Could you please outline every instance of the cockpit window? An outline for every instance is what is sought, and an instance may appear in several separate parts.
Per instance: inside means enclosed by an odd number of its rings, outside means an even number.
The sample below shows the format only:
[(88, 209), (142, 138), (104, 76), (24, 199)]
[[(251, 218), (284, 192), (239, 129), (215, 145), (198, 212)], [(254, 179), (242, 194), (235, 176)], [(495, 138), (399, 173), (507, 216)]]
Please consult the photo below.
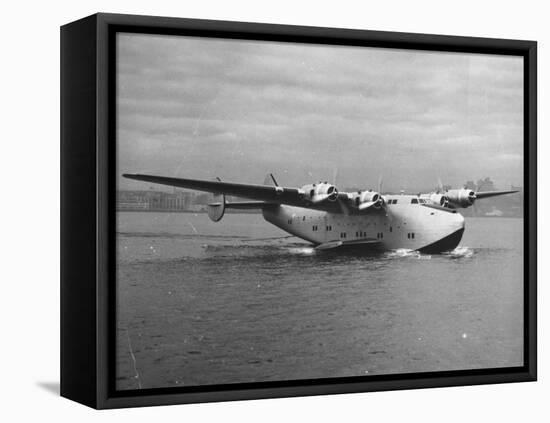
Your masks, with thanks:
[(418, 199), (416, 198), (412, 198), (411, 200), (411, 204), (418, 204)]

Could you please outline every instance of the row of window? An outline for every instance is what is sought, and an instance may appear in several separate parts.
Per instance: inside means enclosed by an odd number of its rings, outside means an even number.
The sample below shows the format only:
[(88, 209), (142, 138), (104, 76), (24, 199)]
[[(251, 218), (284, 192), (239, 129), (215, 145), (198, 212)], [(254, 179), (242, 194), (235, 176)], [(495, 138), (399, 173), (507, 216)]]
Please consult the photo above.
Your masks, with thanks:
[[(355, 234), (356, 237), (366, 237), (368, 233), (361, 231), (357, 231)], [(384, 232), (380, 232), (376, 234), (378, 240), (379, 239), (383, 239), (384, 237)], [(415, 233), (407, 233), (407, 238), (410, 239), (415, 239)], [(340, 234), (340, 238), (347, 238), (347, 233), (345, 232), (341, 232)], [(318, 231), (318, 227), (319, 226), (315, 225), (312, 227), (312, 231)], [(328, 226), (326, 227), (327, 231), (332, 230), (332, 226)], [(390, 232), (392, 232), (392, 228), (390, 225)]]
[[(356, 231), (355, 236), (358, 237), (367, 237), (367, 233), (363, 231)], [(415, 239), (415, 233), (407, 233), (407, 238), (410, 239)], [(378, 234), (377, 232), (377, 239), (382, 239), (385, 237), (384, 236), (383, 232), (379, 232)], [(347, 233), (345, 232), (341, 232), (340, 234), (340, 238), (347, 238)], [(312, 227), (312, 231), (318, 231), (318, 225), (313, 225)], [(332, 227), (333, 226), (330, 225), (326, 226), (326, 231), (332, 231)], [(393, 230), (392, 226), (389, 227), (389, 232), (392, 232)], [(287, 223), (292, 224), (292, 219), (289, 219)]]
[[(318, 231), (319, 229), (318, 230), (318, 225), (313, 225), (312, 227), (312, 231)], [(332, 227), (333, 226), (329, 225), (325, 227), (326, 231), (332, 231)]]
[[(366, 236), (366, 232), (365, 232), (359, 231), (361, 232), (356, 232), (356, 236)], [(325, 228), (326, 231), (332, 231), (332, 225), (327, 225)], [(318, 225), (312, 225), (312, 231), (318, 231)], [(293, 222), (292, 218), (291, 218), (287, 220), (287, 223), (292, 226)], [(392, 229), (390, 226), (390, 231), (391, 233)]]
[[(425, 204), (426, 202), (426, 200), (422, 198), (412, 198), (410, 202), (412, 203), (410, 204)], [(398, 200), (399, 199), (389, 199), (387, 202), (387, 204), (397, 204)]]
[[(356, 237), (366, 237), (368, 233), (361, 231), (357, 231), (355, 234)], [(407, 233), (407, 238), (410, 239), (415, 239), (415, 233)], [(376, 234), (378, 240), (379, 239), (383, 239), (384, 237), (384, 233), (380, 232)], [(340, 234), (340, 238), (347, 238), (347, 233), (345, 232), (341, 232)], [(313, 227), (313, 231), (318, 231), (318, 226), (314, 225)], [(390, 232), (392, 232), (392, 228), (390, 225)], [(327, 230), (329, 230), (328, 228), (330, 227), (332, 229), (330, 226), (327, 226)]]

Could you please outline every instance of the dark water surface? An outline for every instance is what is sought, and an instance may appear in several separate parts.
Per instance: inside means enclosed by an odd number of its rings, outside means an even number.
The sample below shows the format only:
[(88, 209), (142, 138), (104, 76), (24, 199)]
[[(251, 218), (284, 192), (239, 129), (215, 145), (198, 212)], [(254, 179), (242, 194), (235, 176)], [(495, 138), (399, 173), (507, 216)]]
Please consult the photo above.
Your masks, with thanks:
[(523, 365), (523, 276), (522, 219), (492, 218), (467, 218), (465, 234), (460, 246), (451, 254), (430, 256), (403, 250), (367, 255), (316, 252), (307, 244), (270, 225), (259, 214), (228, 214), (218, 223), (211, 222), (205, 214), (118, 212), (117, 327), (117, 388), (128, 389), (366, 375), (411, 372), (517, 366)]

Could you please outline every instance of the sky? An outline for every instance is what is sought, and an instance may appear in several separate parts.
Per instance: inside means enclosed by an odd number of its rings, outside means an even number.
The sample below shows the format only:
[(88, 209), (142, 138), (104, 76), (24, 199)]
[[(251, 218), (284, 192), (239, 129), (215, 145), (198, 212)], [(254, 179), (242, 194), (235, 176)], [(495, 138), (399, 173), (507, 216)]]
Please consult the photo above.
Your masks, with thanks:
[(267, 173), (273, 173), (281, 185), (295, 187), (318, 181), (335, 181), (339, 188), (375, 189), (382, 176), (384, 191), (420, 191), (434, 188), (439, 178), (445, 184), (460, 187), (468, 180), (491, 177), (499, 189), (523, 185), (523, 61), (522, 57), (323, 45), (138, 34), (119, 34), (117, 41), (117, 172), (119, 189), (149, 189), (151, 184), (123, 179), (120, 175), (127, 172), (199, 179), (221, 178), (226, 181), (261, 184)]

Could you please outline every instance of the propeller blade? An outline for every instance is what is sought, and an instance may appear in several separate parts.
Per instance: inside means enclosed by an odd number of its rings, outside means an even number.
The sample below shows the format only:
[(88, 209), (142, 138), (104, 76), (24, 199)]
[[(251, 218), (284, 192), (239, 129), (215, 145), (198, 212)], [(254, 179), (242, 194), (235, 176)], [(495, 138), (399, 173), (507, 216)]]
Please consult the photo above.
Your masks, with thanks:
[(445, 189), (440, 176), (438, 176), (437, 181), (437, 189), (436, 193), (441, 194), (445, 192)]
[(337, 198), (337, 201), (344, 215), (348, 215), (350, 214), (350, 210), (347, 204), (346, 204), (349, 199), (347, 195), (348, 194), (340, 193), (339, 194)]
[(370, 201), (372, 202), (367, 202), (361, 203), (358, 207), (359, 210), (365, 210), (375, 205), (378, 202), (374, 202)]

